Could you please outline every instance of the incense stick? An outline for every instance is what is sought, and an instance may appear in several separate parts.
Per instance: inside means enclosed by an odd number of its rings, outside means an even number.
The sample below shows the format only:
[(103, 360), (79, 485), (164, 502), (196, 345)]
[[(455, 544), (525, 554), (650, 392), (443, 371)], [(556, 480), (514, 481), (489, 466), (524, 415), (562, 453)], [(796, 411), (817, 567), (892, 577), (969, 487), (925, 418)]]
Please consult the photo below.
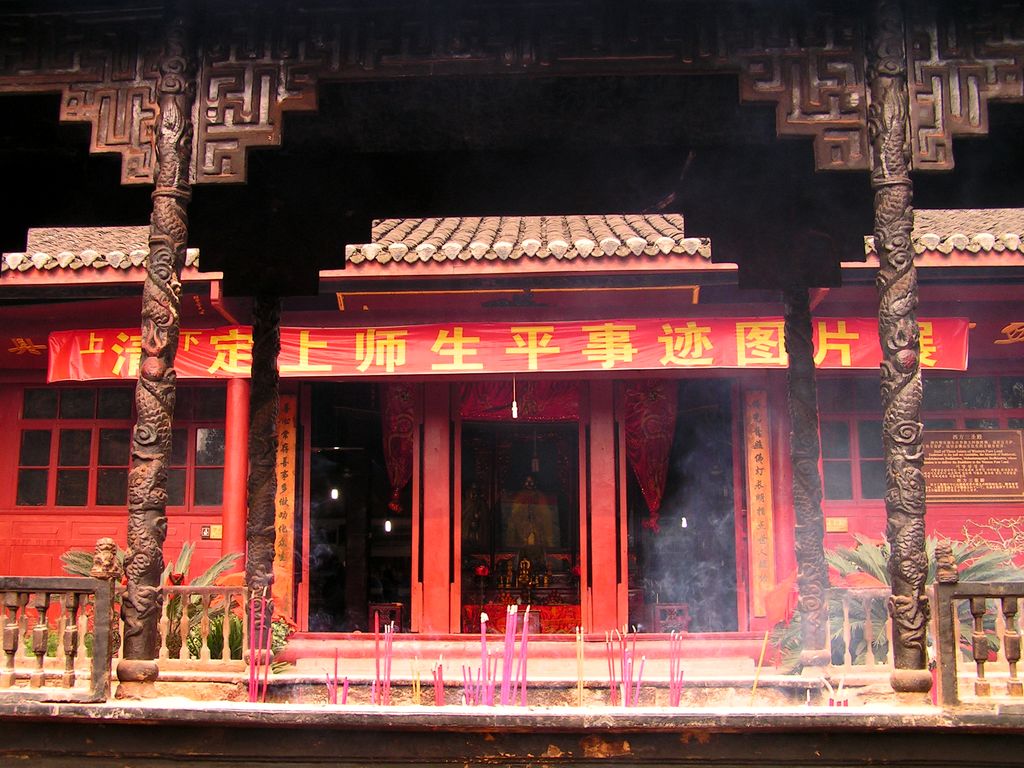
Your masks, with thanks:
[(750, 705), (753, 707), (754, 703), (760, 675), (762, 669), (769, 636), (771, 630), (770, 628), (765, 630), (764, 636), (761, 648), (757, 667), (755, 672), (750, 701)]

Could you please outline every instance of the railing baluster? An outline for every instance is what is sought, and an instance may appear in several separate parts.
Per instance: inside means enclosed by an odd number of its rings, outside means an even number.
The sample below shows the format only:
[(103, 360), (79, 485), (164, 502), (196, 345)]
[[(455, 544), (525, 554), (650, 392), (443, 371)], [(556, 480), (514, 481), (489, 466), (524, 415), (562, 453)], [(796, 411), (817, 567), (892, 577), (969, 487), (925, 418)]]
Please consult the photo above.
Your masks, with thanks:
[(848, 669), (853, 666), (852, 639), (852, 634), (850, 618), (850, 594), (844, 591), (841, 595), (841, 601), (843, 616), (844, 663), (844, 667)]
[(15, 679), (15, 657), (18, 650), (20, 633), (20, 628), (18, 612), (20, 606), (24, 604), (22, 600), (22, 595), (15, 591), (6, 591), (4, 595), (4, 606), (6, 617), (3, 631), (4, 669), (0, 676), (0, 687), (5, 688), (12, 687)]
[(873, 599), (866, 596), (863, 600), (864, 616), (865, 614), (864, 631), (865, 641), (867, 646), (866, 653), (866, 665), (874, 667), (877, 663), (874, 651), (873, 642), (874, 638), (872, 621), (873, 617)]
[(991, 695), (991, 683), (985, 679), (985, 666), (989, 653), (988, 640), (984, 628), (984, 618), (986, 611), (986, 599), (982, 597), (975, 597), (970, 599), (970, 609), (974, 622), (972, 634), (972, 647), (973, 657), (976, 663), (977, 677), (975, 681), (975, 692), (978, 697)]
[[(79, 610), (75, 619), (76, 635), (76, 660), (81, 664), (86, 666), (90, 663), (88, 650), (86, 646), (86, 639), (88, 628), (88, 617), (85, 610)], [(81, 608), (82, 601), (80, 599), (79, 604)]]
[(164, 610), (161, 615), (159, 622), (159, 629), (160, 647), (158, 653), (158, 660), (167, 660), (169, 657), (169, 642), (170, 622), (168, 614), (169, 606), (165, 605)]
[(29, 633), (29, 621), (28, 612), (24, 609), (28, 605), (29, 593), (23, 593), (18, 623), (19, 650), (19, 658), (24, 661), (26, 665), (34, 661), (34, 658), (31, 652), (31, 644), (27, 641)]
[(211, 661), (211, 656), (208, 643), (210, 629), (210, 619), (209, 615), (212, 595), (208, 594), (201, 595), (200, 610), (201, 610), (200, 625), (200, 651), (199, 655), (200, 661)]
[(1005, 626), (1003, 637), (1003, 646), (1008, 666), (1007, 694), (1013, 696), (1024, 696), (1024, 686), (1018, 676), (1017, 665), (1021, 657), (1021, 638), (1017, 627), (1018, 597), (1004, 597), (1001, 602)]
[(231, 660), (230, 635), (231, 621), (232, 615), (231, 606), (232, 600), (230, 591), (223, 594), (223, 618), (221, 627), (222, 643), (221, 660), (226, 662)]
[(34, 593), (32, 605), (37, 612), (37, 622), (32, 631), (32, 650), (35, 657), (35, 668), (30, 677), (30, 686), (34, 688), (43, 687), (45, 680), (45, 673), (44, 666), (48, 648), (49, 632), (47, 616), (50, 600), (49, 592), (43, 591)]
[(184, 592), (180, 594), (181, 613), (178, 628), (180, 643), (178, 654), (178, 660), (188, 660), (190, 656), (188, 648), (188, 637), (190, 626), (189, 608), (191, 603), (189, 594)]
[(62, 617), (63, 625), (63, 632), (59, 635), (65, 660), (62, 682), (65, 687), (74, 687), (76, 678), (75, 669), (75, 658), (78, 647), (78, 633), (76, 621), (80, 603), (80, 597), (78, 593), (64, 593), (62, 602), (63, 610)]

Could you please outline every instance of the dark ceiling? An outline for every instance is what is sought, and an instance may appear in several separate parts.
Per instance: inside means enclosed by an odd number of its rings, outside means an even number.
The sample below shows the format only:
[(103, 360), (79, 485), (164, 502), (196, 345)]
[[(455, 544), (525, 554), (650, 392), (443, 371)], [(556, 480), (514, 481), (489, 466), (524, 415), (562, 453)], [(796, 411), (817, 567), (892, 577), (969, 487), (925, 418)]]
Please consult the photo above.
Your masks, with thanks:
[[(815, 172), (809, 140), (775, 139), (773, 106), (740, 106), (733, 77), (549, 78), (510, 76), (497, 78), (442, 78), (322, 85), (318, 112), (287, 114), (282, 149), (251, 152), (247, 185), (196, 188), (190, 212), (192, 244), (202, 247), (205, 268), (225, 269), (229, 292), (315, 293), (317, 268), (340, 266), (344, 243), (367, 240), (371, 218), (411, 216), (591, 213), (668, 211), (684, 213), (688, 234), (712, 237), (715, 260), (740, 262), (742, 282), (766, 287), (797, 279), (816, 285), (836, 284), (838, 259), (859, 258), (873, 219), (868, 174)], [(20, 250), (29, 226), (139, 224), (149, 220), (149, 189), (119, 186), (119, 157), (88, 156), (88, 128), (57, 123), (57, 96), (0, 96), (0, 169), (7, 191), (4, 217), (0, 217), (0, 248)], [(923, 207), (1023, 207), (1024, 195), (1014, 169), (1022, 168), (1024, 109), (1018, 106), (993, 106), (990, 138), (956, 142), (956, 172), (915, 177), (916, 204)]]

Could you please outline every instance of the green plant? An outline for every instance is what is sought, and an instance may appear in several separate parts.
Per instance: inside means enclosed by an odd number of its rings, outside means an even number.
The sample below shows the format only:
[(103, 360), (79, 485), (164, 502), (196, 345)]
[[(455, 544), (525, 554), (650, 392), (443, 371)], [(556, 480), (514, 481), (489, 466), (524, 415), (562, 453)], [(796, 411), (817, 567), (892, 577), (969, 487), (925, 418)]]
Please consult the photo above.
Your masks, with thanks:
[[(949, 541), (962, 581), (983, 582), (1015, 581), (1024, 580), (1024, 571), (1011, 562), (1011, 553), (990, 545), (976, 542)], [(852, 601), (849, 608), (850, 654), (855, 664), (863, 664), (867, 657), (869, 635), (876, 660), (885, 658), (888, 652), (889, 639), (885, 630), (888, 616), (886, 599), (876, 598), (868, 601), (866, 611), (864, 601)], [(826, 562), (844, 579), (854, 580), (855, 575), (866, 574), (881, 587), (891, 587), (891, 581), (888, 569), (889, 546), (887, 542), (876, 543), (866, 537), (855, 535), (856, 546), (852, 548), (842, 547), (825, 552)], [(783, 666), (789, 669), (798, 669), (801, 647), (800, 614), (796, 613), (788, 624), (774, 629), (772, 635), (773, 644), (780, 651)], [(829, 601), (829, 637), (833, 663), (841, 664), (846, 650), (843, 632), (844, 617), (841, 600), (831, 597)], [(958, 605), (958, 616), (961, 627), (961, 647), (969, 648), (972, 620), (967, 603)], [(929, 567), (925, 583), (930, 584), (935, 580), (936, 563), (935, 552), (939, 539), (930, 537), (925, 541)], [(994, 633), (994, 614), (991, 610), (985, 618), (990, 644), (994, 649), (998, 641)]]
[[(223, 629), (224, 613), (221, 612), (210, 618), (207, 642), (211, 657), (215, 659), (220, 658), (223, 648)], [(229, 619), (229, 637), (230, 659), (242, 659), (243, 628), (242, 617), (233, 611), (227, 614)], [(284, 619), (274, 618), (271, 624), (271, 652), (276, 654), (284, 648), (293, 629)], [(187, 640), (187, 645), (190, 657), (198, 659), (200, 655), (201, 643), (201, 626), (197, 623), (190, 628)]]
[[(198, 595), (189, 595), (187, 607), (183, 610), (182, 595), (173, 594), (165, 600), (164, 613), (168, 619), (168, 627), (166, 639), (169, 654), (173, 657), (178, 656), (181, 646), (181, 623), (183, 614), (187, 616), (190, 631), (197, 626), (201, 616), (202, 600)], [(176, 558), (165, 565), (161, 579), (162, 584), (172, 583), (181, 584), (190, 568), (195, 548), (195, 542), (185, 542)], [(241, 553), (228, 553), (220, 558), (190, 582), (190, 586), (209, 586), (214, 584), (218, 577), (230, 570), (241, 556)], [(61, 555), (61, 560), (67, 573), (78, 576), (88, 576), (93, 564), (94, 553), (81, 550), (70, 550)], [(210, 611), (211, 619), (224, 613), (224, 605)], [(120, 563), (124, 563), (125, 551), (118, 547), (116, 555)]]

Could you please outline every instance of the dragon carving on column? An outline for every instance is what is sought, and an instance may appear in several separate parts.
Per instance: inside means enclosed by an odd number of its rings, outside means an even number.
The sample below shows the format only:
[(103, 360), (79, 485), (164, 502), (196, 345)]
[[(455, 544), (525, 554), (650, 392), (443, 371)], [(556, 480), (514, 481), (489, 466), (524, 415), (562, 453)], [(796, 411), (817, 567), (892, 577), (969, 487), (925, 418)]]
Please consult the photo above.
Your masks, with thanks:
[(811, 316), (807, 289), (801, 287), (788, 289), (785, 293), (785, 342), (788, 355), (788, 399), (792, 434), (790, 443), (795, 531), (795, 549), (799, 595), (798, 605), (801, 618), (802, 659), (808, 666), (824, 666), (830, 662), (827, 601), (828, 574), (823, 545), (824, 529), (822, 505), (822, 485), (819, 469), (820, 451)]
[(270, 593), (274, 578), (273, 569), (275, 546), (275, 499), (277, 487), (276, 464), (278, 443), (277, 430), (279, 395), (277, 362), (280, 349), (280, 300), (275, 296), (256, 297), (253, 309), (253, 338), (250, 401), (250, 423), (248, 453), (249, 472), (247, 489), (248, 495), (246, 578), (251, 610), (258, 611), (257, 605), (263, 606), (263, 612), (255, 617), (255, 626), (258, 630), (271, 618), (273, 611), (270, 601)]
[(149, 256), (143, 294), (140, 344), (139, 377), (136, 389), (137, 422), (133, 431), (128, 488), (128, 531), (125, 564), (127, 587), (123, 607), (126, 660), (155, 660), (159, 647), (158, 621), (162, 605), (160, 577), (163, 569), (162, 547), (166, 534), (167, 470), (171, 449), (171, 423), (174, 409), (176, 377), (174, 363), (179, 338), (180, 276), (184, 262), (188, 230), (187, 207), (192, 195), (189, 180), (193, 133), (192, 112), (195, 96), (194, 62), (190, 49), (184, 14), (179, 11), (168, 19), (157, 88), (159, 116), (155, 138), (157, 164), (149, 238)]
[(879, 299), (879, 335), (882, 352), (881, 391), (883, 410), (883, 442), (886, 461), (886, 487), (887, 537), (890, 547), (889, 569), (892, 585), (889, 609), (893, 619), (894, 689), (901, 691), (927, 691), (932, 683), (927, 669), (926, 630), (929, 612), (924, 589), (927, 571), (925, 543), (925, 486), (923, 474), (923, 426), (919, 416), (922, 395), (919, 328), (916, 317), (918, 290), (911, 238), (913, 222), (912, 185), (908, 169), (910, 150), (907, 133), (908, 101), (904, 22), (900, 2), (877, 1), (873, 9), (874, 28), (868, 46), (870, 97), (868, 125), (872, 148), (871, 184), (875, 194), (875, 243), (880, 262), (877, 283)]

